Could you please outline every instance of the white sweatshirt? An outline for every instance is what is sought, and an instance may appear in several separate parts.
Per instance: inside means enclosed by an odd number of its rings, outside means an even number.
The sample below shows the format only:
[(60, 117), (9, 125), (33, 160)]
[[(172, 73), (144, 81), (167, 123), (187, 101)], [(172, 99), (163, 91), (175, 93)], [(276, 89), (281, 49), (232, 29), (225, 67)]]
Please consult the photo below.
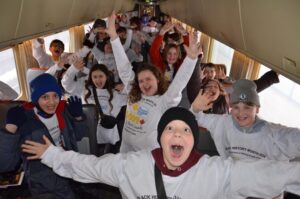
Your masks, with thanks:
[[(235, 161), (231, 159), (225, 160), (217, 156), (210, 157), (204, 154), (197, 163), (188, 170), (177, 177), (173, 177), (162, 174), (163, 181), (167, 197), (174, 199), (197, 199), (201, 198), (212, 199), (243, 199), (250, 196), (254, 197), (271, 198), (286, 190), (300, 195), (300, 163), (279, 162), (270, 160), (246, 161)], [(63, 149), (51, 145), (42, 156), (42, 163), (52, 168), (55, 173), (62, 176), (86, 183), (95, 183), (99, 182), (118, 187), (124, 199), (140, 198), (157, 198), (157, 194), (155, 186), (154, 169), (154, 160), (150, 151), (141, 151), (124, 154), (109, 154), (99, 157), (91, 155), (84, 155), (71, 151), (63, 151)]]
[(250, 129), (251, 132), (243, 132), (243, 129), (239, 128), (235, 125), (231, 115), (226, 115), (206, 114), (202, 112), (194, 113), (198, 122), (198, 125), (207, 128), (211, 134), (220, 156), (226, 158), (231, 157), (235, 159), (263, 159), (263, 158), (275, 160), (291, 160), (300, 156), (300, 130), (296, 128), (291, 128), (261, 120)]
[[(197, 59), (191, 59), (187, 56), (184, 60), (175, 77), (168, 89), (163, 95), (148, 96), (142, 95), (141, 100), (133, 104), (128, 103), (127, 106), (126, 115), (121, 146), (120, 151), (123, 152), (136, 151), (144, 149), (153, 149), (159, 146), (157, 140), (157, 131), (156, 131), (159, 119), (164, 112), (171, 107), (177, 106), (181, 100), (183, 90), (190, 78), (196, 64)], [(115, 58), (116, 58), (117, 68), (121, 79), (125, 86), (125, 90), (129, 93), (131, 89), (131, 83), (134, 79), (135, 75), (132, 69), (132, 67), (123, 49), (119, 37), (111, 42)]]
[(61, 81), (62, 85), (67, 93), (72, 96), (76, 96), (80, 97), (82, 96), (84, 91), (85, 81), (86, 80), (88, 79), (88, 75), (90, 70), (86, 67), (84, 67), (83, 71), (80, 71), (86, 75), (86, 76), (78, 78), (77, 77), (78, 74), (80, 70), (79, 70), (73, 65), (71, 65), (63, 76), (62, 80)]
[[(127, 103), (127, 95), (125, 95), (114, 90), (113, 93), (113, 97), (111, 103), (113, 107), (111, 108), (109, 104), (109, 93), (107, 89), (96, 89), (98, 100), (102, 110), (104, 114), (109, 115), (116, 117), (119, 113), (121, 109), (121, 107), (126, 105)], [(117, 127), (117, 124), (114, 128), (110, 129), (107, 129), (101, 126), (100, 121), (101, 120), (99, 120), (97, 128), (97, 143), (99, 144), (108, 143), (115, 144), (120, 139)], [(94, 99), (94, 95), (92, 93), (91, 96), (86, 101), (90, 104), (96, 104)]]

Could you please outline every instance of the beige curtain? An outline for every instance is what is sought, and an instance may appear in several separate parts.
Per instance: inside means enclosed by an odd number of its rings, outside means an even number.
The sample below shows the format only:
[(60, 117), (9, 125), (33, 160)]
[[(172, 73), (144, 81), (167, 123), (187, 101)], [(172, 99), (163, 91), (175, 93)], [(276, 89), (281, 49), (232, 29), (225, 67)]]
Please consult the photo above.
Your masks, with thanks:
[(85, 36), (84, 29), (84, 25), (80, 25), (82, 26), (77, 26), (69, 29), (70, 39), (70, 47), (69, 45), (70, 52), (75, 52), (79, 50), (83, 46), (82, 44)]
[(32, 44), (30, 40), (28, 41), (26, 41), (13, 47), (13, 50), (16, 62), (17, 67), (16, 68), (19, 79), (20, 89), (21, 90), (20, 97), (17, 99), (24, 100), (28, 100), (27, 85), (26, 76), (26, 72), (28, 68), (32, 68), (39, 67), (38, 63), (32, 55)]
[(209, 62), (210, 58), (211, 51), (210, 48), (211, 50), (212, 39), (207, 35), (203, 33), (201, 33), (200, 43), (201, 43), (203, 53), (203, 57), (201, 62), (204, 63), (205, 63)]
[(239, 79), (243, 78), (250, 79), (257, 79), (260, 68), (260, 63), (257, 62), (251, 59), (245, 55), (237, 51), (235, 51), (233, 57), (233, 59), (230, 73), (230, 77), (231, 77), (234, 79)]
[(21, 67), (27, 70), (28, 68), (32, 68), (39, 67), (39, 65), (35, 58), (33, 57), (32, 52), (32, 44), (31, 40), (29, 40), (17, 45), (14, 48), (13, 46), (14, 53), (15, 51), (15, 56), (19, 56), (18, 59), (20, 59), (20, 64), (24, 64)]

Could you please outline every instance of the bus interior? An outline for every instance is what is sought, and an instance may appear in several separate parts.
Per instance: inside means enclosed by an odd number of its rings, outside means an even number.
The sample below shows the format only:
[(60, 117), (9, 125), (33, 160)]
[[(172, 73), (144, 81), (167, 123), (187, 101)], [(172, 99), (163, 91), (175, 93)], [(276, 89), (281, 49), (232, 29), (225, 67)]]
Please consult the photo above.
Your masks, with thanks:
[[(8, 108), (19, 103), (30, 100), (29, 84), (30, 78), (28, 71), (35, 73), (45, 72), (39, 66), (32, 54), (32, 40), (41, 37), (45, 40), (46, 50), (49, 54), (48, 47), (52, 39), (61, 39), (65, 45), (65, 52), (73, 53), (82, 47), (82, 43), (86, 33), (90, 31), (94, 21), (99, 18), (106, 19), (115, 10), (118, 14), (125, 13), (129, 17), (154, 16), (158, 18), (164, 15), (169, 15), (173, 23), (179, 23), (189, 32), (197, 32), (202, 46), (203, 54), (201, 62), (206, 63), (210, 62), (218, 64), (225, 64), (227, 69), (227, 75), (234, 79), (257, 79), (268, 71), (273, 70), (279, 75), (280, 82), (271, 86), (259, 94), (261, 102), (261, 107), (259, 116), (269, 121), (300, 129), (300, 123), (298, 117), (300, 113), (300, 19), (300, 1), (296, 0), (225, 0), (106, 0), (15, 0), (13, 1), (1, 1), (0, 10), (2, 14), (0, 24), (2, 28), (0, 32), (0, 99), (1, 119), (0, 124), (2, 129), (5, 121), (5, 115)], [(0, 199), (13, 197), (17, 198), (24, 193), (16, 187), (4, 189), (0, 189)], [(85, 106), (84, 111), (89, 117), (89, 126), (94, 126), (98, 119), (93, 106)], [(103, 191), (107, 198), (120, 198), (118, 191), (114, 188), (104, 186)], [(96, 154), (96, 143), (89, 141), (90, 148), (81, 150)], [(211, 140), (205, 140), (207, 146), (206, 150), (214, 155)], [(96, 139), (93, 133), (96, 129), (92, 129), (88, 139)]]

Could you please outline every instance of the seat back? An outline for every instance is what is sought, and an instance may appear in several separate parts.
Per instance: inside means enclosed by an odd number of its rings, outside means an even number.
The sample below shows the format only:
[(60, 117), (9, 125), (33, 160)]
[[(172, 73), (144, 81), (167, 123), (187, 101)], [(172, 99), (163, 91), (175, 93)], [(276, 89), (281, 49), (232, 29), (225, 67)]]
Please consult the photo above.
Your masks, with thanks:
[(25, 102), (23, 101), (4, 101), (0, 100), (0, 128), (3, 128), (5, 126), (6, 120), (6, 116), (7, 112), (10, 108), (21, 104)]
[(200, 127), (199, 130), (200, 131), (199, 136), (199, 141), (197, 146), (196, 147), (197, 150), (204, 154), (211, 155), (209, 156), (219, 155), (218, 151), (217, 150), (214, 142), (211, 136), (210, 132), (205, 129)]
[[(89, 149), (89, 153), (97, 156), (100, 155), (96, 153), (98, 153), (97, 146), (98, 148), (96, 133), (97, 135), (98, 117), (99, 119), (98, 114), (96, 110), (96, 105), (92, 104), (83, 104), (83, 111), (86, 116), (86, 120), (85, 120), (88, 127), (88, 129), (86, 133), (86, 137), (83, 138), (82, 143), (84, 145), (79, 144), (79, 152), (81, 152), (85, 153), (86, 150)], [(86, 145), (88, 144), (89, 146)]]

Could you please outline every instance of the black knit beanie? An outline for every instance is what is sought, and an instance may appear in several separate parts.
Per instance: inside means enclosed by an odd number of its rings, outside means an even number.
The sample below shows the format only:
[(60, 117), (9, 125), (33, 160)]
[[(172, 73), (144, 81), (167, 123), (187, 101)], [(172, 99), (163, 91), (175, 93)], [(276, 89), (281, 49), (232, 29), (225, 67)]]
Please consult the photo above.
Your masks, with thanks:
[(158, 131), (158, 135), (157, 139), (159, 144), (161, 145), (160, 140), (162, 134), (165, 128), (171, 121), (176, 120), (180, 120), (186, 123), (191, 129), (193, 134), (194, 140), (194, 147), (197, 146), (199, 138), (199, 128), (196, 120), (194, 115), (188, 110), (184, 108), (180, 107), (173, 107), (169, 109), (162, 115), (162, 116), (158, 124), (157, 131)]

